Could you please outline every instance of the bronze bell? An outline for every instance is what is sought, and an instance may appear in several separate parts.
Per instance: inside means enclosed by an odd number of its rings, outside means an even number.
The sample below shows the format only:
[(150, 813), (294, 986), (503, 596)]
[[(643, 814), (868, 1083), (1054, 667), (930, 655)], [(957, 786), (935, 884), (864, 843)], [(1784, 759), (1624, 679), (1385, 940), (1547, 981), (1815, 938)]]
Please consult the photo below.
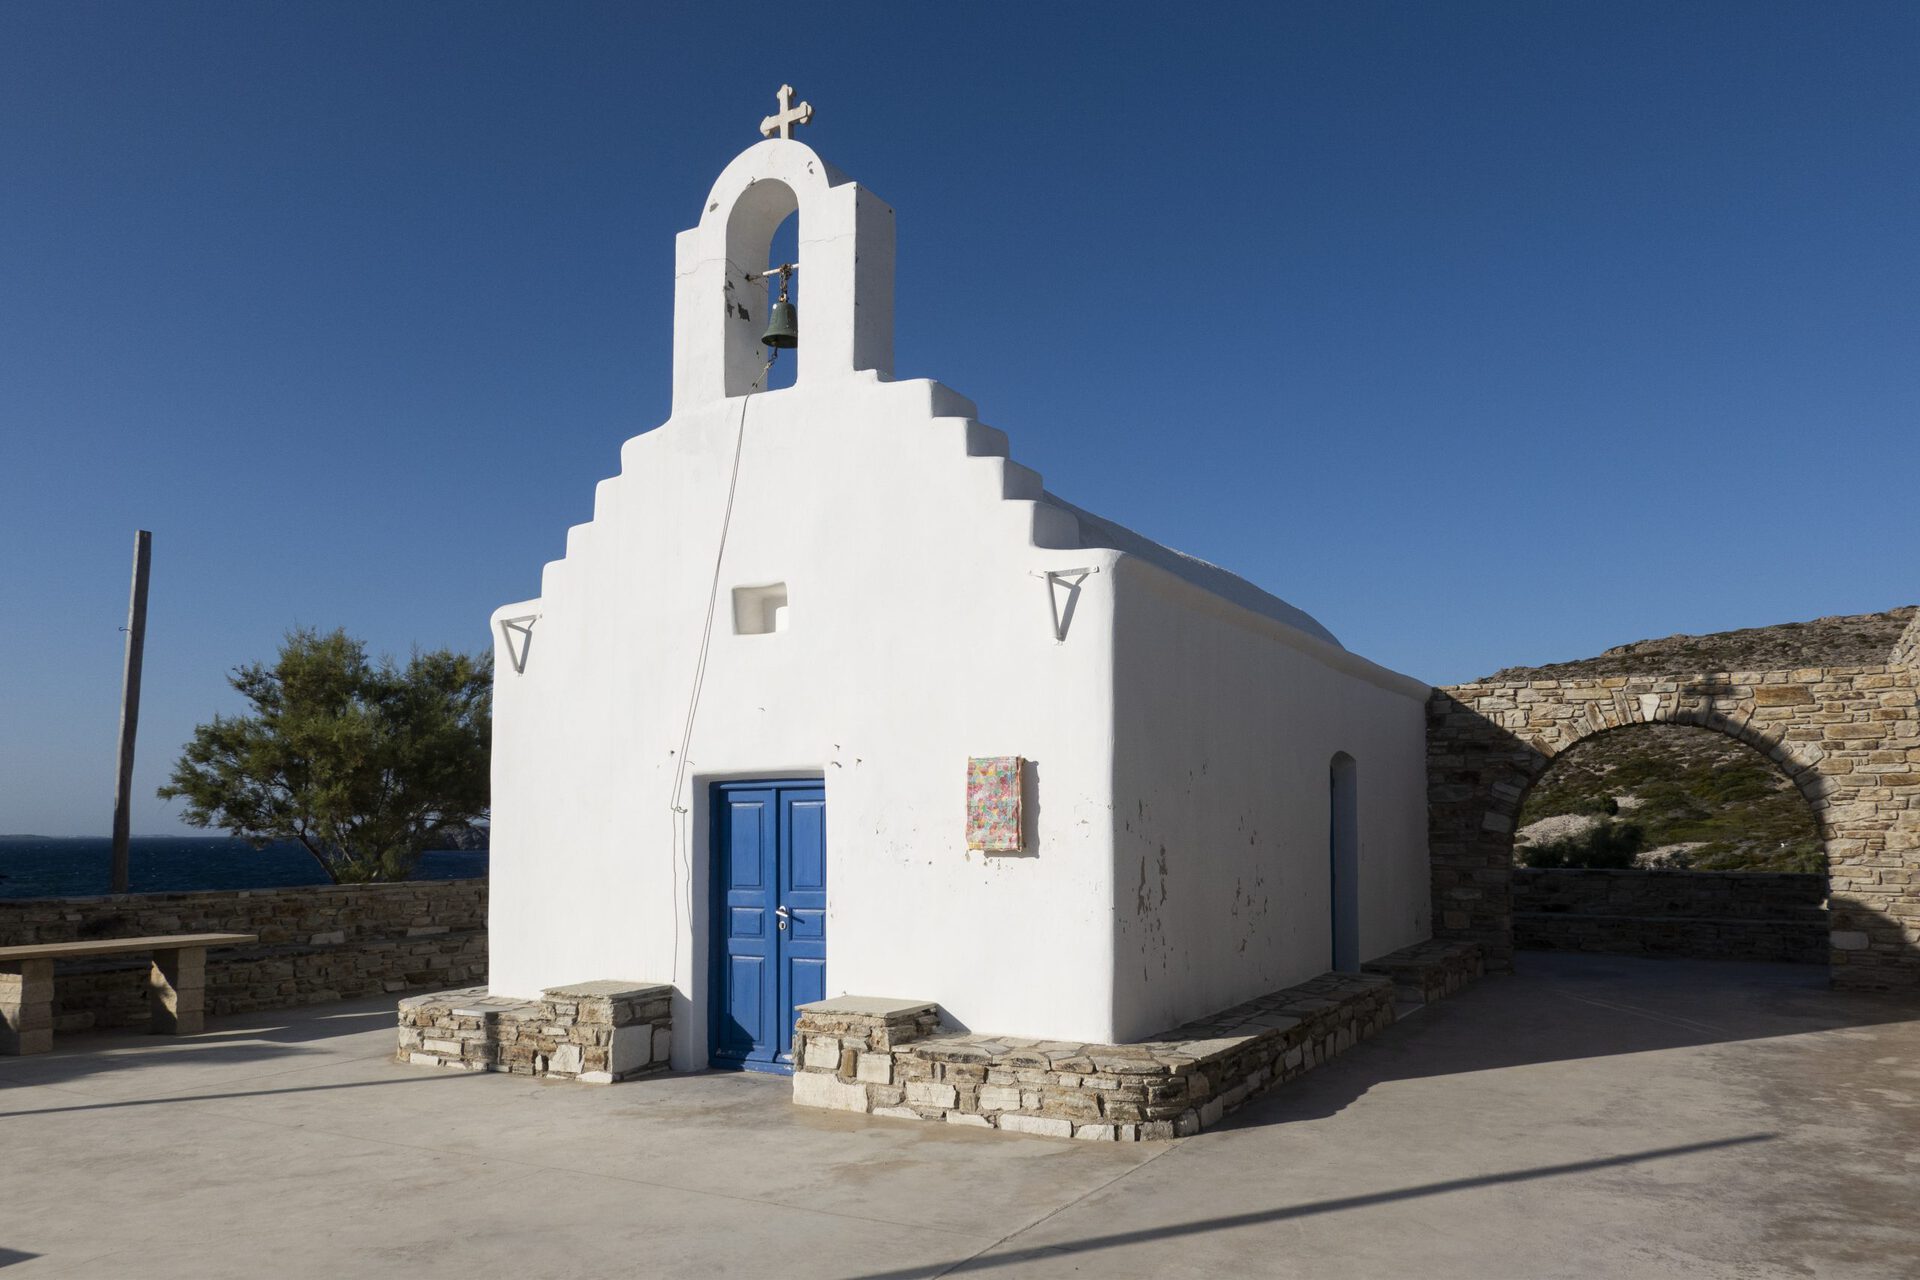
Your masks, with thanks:
[(797, 314), (794, 304), (786, 298), (784, 287), (781, 297), (773, 303), (770, 309), (767, 327), (761, 341), (765, 347), (773, 349), (795, 349), (798, 343)]
[[(767, 328), (761, 340), (762, 345), (774, 351), (793, 349), (798, 345), (797, 310), (789, 298), (789, 286), (795, 264), (784, 264), (775, 269), (780, 277), (779, 294), (770, 309)], [(769, 271), (764, 274), (770, 276), (775, 272)]]

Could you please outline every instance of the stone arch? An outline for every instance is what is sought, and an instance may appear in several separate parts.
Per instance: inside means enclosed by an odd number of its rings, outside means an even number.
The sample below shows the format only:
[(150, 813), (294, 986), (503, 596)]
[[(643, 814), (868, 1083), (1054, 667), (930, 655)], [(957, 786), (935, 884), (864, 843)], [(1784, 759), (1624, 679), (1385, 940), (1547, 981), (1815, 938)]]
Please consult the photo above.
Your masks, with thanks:
[(768, 244), (784, 218), (799, 212), (799, 269), (807, 290), (795, 385), (864, 372), (891, 378), (894, 239), (893, 212), (886, 204), (825, 163), (804, 143), (770, 138), (740, 154), (715, 181), (696, 226), (680, 234), (676, 246), (674, 357), (674, 413), (744, 394), (765, 360), (759, 341), (766, 317), (767, 287), (762, 277)]
[(1670, 725), (1719, 733), (1761, 753), (1785, 775), (1808, 804), (1823, 844), (1827, 837), (1827, 789), (1817, 765), (1793, 749), (1791, 745), (1756, 729), (1751, 722), (1714, 714), (1684, 718), (1660, 715), (1643, 719), (1614, 721), (1582, 732), (1571, 739), (1554, 743), (1532, 740), (1537, 756), (1526, 773), (1519, 793), (1510, 797), (1505, 788), (1495, 789), (1488, 811), (1503, 817), (1509, 825), (1506, 834), (1510, 854), (1518, 818), (1533, 788), (1550, 770), (1562, 755), (1601, 736), (1657, 725)]
[[(803, 239), (808, 223), (794, 188), (778, 177), (751, 182), (726, 210), (725, 237), (726, 266), (722, 302), (724, 338), (726, 353), (724, 394), (729, 397), (743, 395), (768, 352), (759, 344), (772, 298), (778, 295), (774, 283), (760, 274), (769, 266), (769, 250), (777, 231), (789, 216), (800, 215)], [(808, 353), (803, 346), (791, 352), (796, 363), (805, 362)]]
[[(1601, 659), (1523, 671), (1433, 691), (1428, 708), (1429, 822), (1436, 936), (1479, 941), (1492, 967), (1510, 967), (1513, 952), (1512, 843), (1517, 818), (1528, 792), (1554, 759), (1579, 742), (1626, 726), (1667, 723), (1717, 731), (1760, 751), (1787, 773), (1811, 808), (1829, 866), (1829, 960), (1835, 985), (1867, 989), (1920, 988), (1920, 674), (1912, 665), (1920, 611), (1832, 620), (1877, 627), (1886, 647), (1825, 667), (1788, 652), (1797, 665), (1758, 670), (1655, 670), (1628, 647)], [(1743, 640), (1732, 650), (1754, 652), (1753, 632), (1680, 640)], [(1630, 668), (1618, 674), (1607, 671), (1608, 658)]]

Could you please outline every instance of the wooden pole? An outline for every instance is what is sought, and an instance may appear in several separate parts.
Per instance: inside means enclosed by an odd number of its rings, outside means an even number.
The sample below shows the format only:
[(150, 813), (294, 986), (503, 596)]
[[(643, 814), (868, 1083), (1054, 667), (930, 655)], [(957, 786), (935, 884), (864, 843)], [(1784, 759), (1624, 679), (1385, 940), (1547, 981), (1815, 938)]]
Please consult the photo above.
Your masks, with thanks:
[(138, 719), (151, 554), (151, 532), (142, 530), (136, 532), (132, 585), (127, 630), (114, 811), (110, 892), (123, 894), (129, 890), (129, 809)]

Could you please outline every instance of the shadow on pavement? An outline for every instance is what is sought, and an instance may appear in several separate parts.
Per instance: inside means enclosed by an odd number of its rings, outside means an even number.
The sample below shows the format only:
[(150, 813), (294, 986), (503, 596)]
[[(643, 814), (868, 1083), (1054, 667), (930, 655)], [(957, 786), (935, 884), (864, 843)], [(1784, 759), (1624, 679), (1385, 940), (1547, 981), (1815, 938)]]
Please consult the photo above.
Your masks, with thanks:
[(1516, 956), (1514, 974), (1489, 976), (1460, 994), (1424, 1009), (1306, 1077), (1250, 1102), (1215, 1131), (1332, 1116), (1380, 1083), (1570, 1060), (1600, 1058), (1704, 1045), (1776, 1038), (1861, 1027), (1920, 1021), (1920, 1005), (1902, 996), (1832, 991), (1823, 970), (1801, 965), (1662, 959), (1570, 953), (1522, 952)]
[(54, 1085), (161, 1064), (228, 1066), (327, 1056), (339, 1051), (318, 1044), (397, 1025), (394, 998), (376, 997), (377, 1004), (363, 999), (331, 1005), (304, 1005), (284, 1010), (225, 1015), (214, 1020), (213, 1030), (189, 1036), (155, 1036), (140, 1029), (119, 1028), (56, 1033), (52, 1053), (0, 1058), (0, 1087), (15, 1085)]
[[(1571, 1162), (1447, 1180), (1164, 1226), (1108, 1234), (971, 1259), (952, 1268), (952, 1275), (979, 1272), (1046, 1259), (1078, 1255), (1201, 1233), (1233, 1229), (1490, 1186), (1528, 1182), (1769, 1141), (1778, 1135), (1758, 1133)], [(900, 1280), (927, 1275), (925, 1267), (862, 1274), (852, 1280)]]
[(480, 1077), (472, 1073), (437, 1072), (412, 1078), (363, 1081), (252, 1090), (241, 1090), (165, 1097), (125, 1099), (57, 1106), (31, 1107), (13, 1111), (0, 1111), (0, 1119), (188, 1103), (337, 1091), (342, 1090), (422, 1084)]

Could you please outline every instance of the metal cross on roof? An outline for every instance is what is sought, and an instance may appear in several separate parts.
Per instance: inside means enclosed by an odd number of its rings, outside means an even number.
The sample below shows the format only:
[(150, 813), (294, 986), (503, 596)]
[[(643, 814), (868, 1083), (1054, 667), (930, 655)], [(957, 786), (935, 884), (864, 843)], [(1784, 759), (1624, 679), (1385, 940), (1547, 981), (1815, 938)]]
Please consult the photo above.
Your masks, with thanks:
[(810, 123), (813, 109), (809, 103), (803, 102), (796, 106), (791, 103), (793, 86), (782, 84), (776, 95), (780, 109), (773, 115), (763, 118), (759, 130), (764, 137), (790, 139), (792, 127)]

